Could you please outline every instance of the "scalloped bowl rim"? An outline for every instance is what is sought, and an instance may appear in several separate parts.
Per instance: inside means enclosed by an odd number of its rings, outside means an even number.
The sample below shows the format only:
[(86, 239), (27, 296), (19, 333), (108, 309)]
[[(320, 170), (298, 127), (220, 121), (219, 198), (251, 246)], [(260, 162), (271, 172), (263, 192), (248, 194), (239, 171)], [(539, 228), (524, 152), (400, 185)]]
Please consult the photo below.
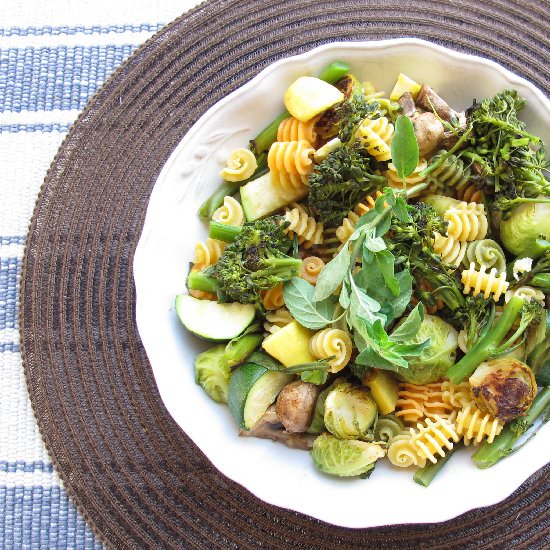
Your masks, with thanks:
[[(188, 350), (197, 346), (178, 324), (172, 305), (157, 305), (164, 290), (154, 286), (153, 282), (173, 284), (173, 278), (165, 280), (160, 265), (171, 265), (174, 254), (189, 254), (189, 240), (172, 237), (168, 220), (180, 206), (194, 200), (196, 205), (208, 195), (199, 183), (194, 197), (189, 196), (189, 186), (181, 193), (190, 151), (194, 151), (199, 164), (208, 152), (196, 144), (205, 127), (233, 106), (246, 102), (247, 95), (276, 73), (296, 74), (306, 66), (330, 52), (333, 59), (406, 47), (420, 48), (435, 56), (472, 67), (479, 65), (498, 74), (511, 86), (528, 93), (542, 111), (542, 118), (550, 122), (550, 101), (532, 84), (490, 60), (452, 50), (420, 39), (401, 38), (368, 42), (335, 42), (322, 45), (301, 54), (279, 60), (265, 68), (251, 80), (212, 106), (189, 130), (164, 166), (152, 191), (141, 236), (135, 252), (133, 268), (136, 291), (136, 319), (139, 333), (149, 358), (161, 397), (170, 414), (220, 472), (241, 485), (267, 503), (297, 511), (343, 527), (361, 528), (392, 524), (436, 522), (448, 520), (472, 509), (495, 504), (508, 496), (546, 462), (544, 450), (550, 431), (548, 426), (516, 457), (526, 453), (527, 464), (524, 469), (513, 468), (514, 455), (483, 473), (489, 477), (484, 481), (471, 461), (470, 485), (490, 487), (488, 491), (461, 492), (459, 500), (440, 497), (441, 490), (450, 486), (455, 472), (452, 459), (441, 474), (443, 484), (435, 482), (427, 490), (414, 484), (410, 470), (408, 475), (384, 465), (380, 475), (393, 489), (400, 488), (408, 505), (401, 504), (379, 493), (379, 506), (362, 508), (358, 490), (379, 489), (378, 469), (369, 481), (331, 478), (317, 472), (307, 454), (264, 440), (237, 437), (235, 426), (226, 409), (210, 401), (199, 387), (193, 384)], [(235, 131), (240, 137), (222, 137), (220, 150), (227, 155), (227, 145), (244, 144), (254, 134), (249, 127)], [(225, 446), (212, 441), (210, 434), (197, 424), (197, 411), (204, 417)], [(334, 498), (345, 497), (336, 507), (322, 505), (323, 497)], [(189, 223), (181, 221), (181, 227), (192, 233), (196, 218)], [(256, 472), (259, 460), (270, 474)], [(181, 270), (191, 256), (187, 255), (176, 268)], [(395, 485), (392, 472), (403, 484)], [(277, 477), (284, 469), (290, 477)], [(265, 116), (262, 126), (272, 119)], [(246, 462), (250, 456), (254, 458), (253, 464)], [(304, 490), (311, 491), (310, 496), (302, 494)], [(455, 492), (460, 490), (459, 485), (453, 485)], [(389, 470), (393, 478), (386, 477)], [(199, 232), (205, 238), (205, 230)]]

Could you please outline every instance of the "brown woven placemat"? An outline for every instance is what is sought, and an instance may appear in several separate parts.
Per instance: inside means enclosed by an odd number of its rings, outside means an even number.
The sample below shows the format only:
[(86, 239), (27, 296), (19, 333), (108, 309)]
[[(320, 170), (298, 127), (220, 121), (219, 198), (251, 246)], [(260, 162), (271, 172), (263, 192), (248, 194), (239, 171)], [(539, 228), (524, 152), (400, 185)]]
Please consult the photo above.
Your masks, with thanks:
[[(33, 217), (24, 261), (21, 290), (21, 334), (25, 368), (32, 402), (48, 450), (72, 498), (95, 531), (108, 546), (123, 548), (403, 548), (541, 548), (550, 545), (549, 466), (537, 473), (504, 502), (441, 524), (396, 526), (364, 530), (341, 529), (296, 513), (266, 505), (220, 474), (172, 420), (163, 405), (136, 328), (132, 259), (140, 234), (151, 189), (163, 165), (184, 134), (207, 108), (276, 60), (333, 40), (361, 40), (416, 36), (462, 51), (487, 56), (532, 81), (548, 94), (550, 46), (548, 31), (550, 3), (545, 0), (525, 0), (521, 4), (505, 0), (427, 1), (218, 1), (205, 3), (165, 28), (134, 54), (91, 101), (61, 147), (48, 174)], [(365, 506), (376, 504), (365, 483)]]

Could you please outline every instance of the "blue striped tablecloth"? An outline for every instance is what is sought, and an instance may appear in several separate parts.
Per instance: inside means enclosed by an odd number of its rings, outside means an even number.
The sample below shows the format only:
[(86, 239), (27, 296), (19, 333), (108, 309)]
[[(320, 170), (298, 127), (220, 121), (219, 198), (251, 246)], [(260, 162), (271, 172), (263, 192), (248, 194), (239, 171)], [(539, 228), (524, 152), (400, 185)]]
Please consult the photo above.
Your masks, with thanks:
[(19, 281), (25, 238), (37, 195), (47, 170), (68, 129), (88, 100), (114, 70), (142, 43), (161, 27), (198, 2), (194, 0), (91, 0), (52, 0), (45, 2), (27, 1), (3, 1), (0, 22), (0, 512), (0, 549), (27, 549), (102, 548), (68, 497), (54, 469), (42, 442), (32, 411), (23, 374), (18, 336), (17, 307)]

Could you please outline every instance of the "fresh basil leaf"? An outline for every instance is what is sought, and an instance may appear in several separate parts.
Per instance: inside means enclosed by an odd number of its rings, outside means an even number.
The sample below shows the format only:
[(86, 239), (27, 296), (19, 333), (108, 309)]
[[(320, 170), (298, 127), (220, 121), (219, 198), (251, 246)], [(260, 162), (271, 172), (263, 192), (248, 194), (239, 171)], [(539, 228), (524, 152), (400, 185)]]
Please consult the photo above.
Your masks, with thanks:
[(380, 311), (380, 304), (357, 286), (352, 276), (350, 277), (351, 287), (351, 293), (350, 310), (353, 316), (363, 318), (368, 324), (380, 320), (380, 316), (376, 313)]
[(323, 268), (318, 277), (312, 296), (312, 302), (319, 302), (328, 298), (338, 287), (342, 282), (349, 270), (351, 258), (351, 254), (348, 246), (343, 246), (339, 253)]
[(386, 244), (382, 238), (375, 236), (375, 231), (371, 231), (373, 232), (367, 234), (363, 243), (363, 247), (366, 248), (372, 252), (376, 253), (386, 249)]
[(400, 354), (407, 357), (418, 356), (430, 345), (430, 337), (424, 341), (420, 343), (408, 344), (398, 344), (394, 345), (392, 349), (396, 353)]
[(392, 219), (391, 216), (386, 216), (377, 224), (375, 232), (375, 236), (378, 237), (383, 237), (389, 230), (391, 226)]
[(397, 119), (395, 125), (395, 130), (391, 144), (391, 148), (392, 162), (400, 178), (404, 180), (408, 176), (414, 172), (418, 164), (419, 158), (419, 149), (412, 121), (406, 115), (400, 115)]
[(308, 382), (313, 384), (320, 385), (324, 384), (327, 380), (328, 376), (328, 370), (322, 370), (316, 369), (318, 370), (314, 370), (306, 371), (301, 373), (301, 381)]
[(400, 291), (399, 287), (399, 283), (394, 274), (395, 259), (392, 253), (386, 249), (376, 253), (375, 257), (378, 267), (386, 285), (394, 296), (398, 296)]
[(424, 306), (420, 301), (407, 317), (405, 321), (398, 326), (392, 333), (391, 336), (392, 340), (399, 342), (410, 341), (416, 336), (420, 328), (420, 326), (424, 318)]
[(350, 305), (351, 298), (350, 296), (351, 294), (349, 278), (349, 273), (344, 279), (339, 297), (339, 303), (343, 309), (348, 309)]
[(313, 298), (315, 287), (303, 279), (295, 277), (285, 283), (283, 287), (283, 296), (285, 304), (296, 321), (305, 327), (315, 330), (323, 328), (332, 322), (335, 303), (335, 299), (331, 296), (323, 301), (314, 301)]
[(367, 366), (387, 370), (396, 371), (397, 367), (408, 368), (408, 362), (400, 356), (387, 351), (375, 350), (373, 347), (369, 346), (362, 351), (356, 358), (356, 363)]
[(393, 207), (393, 213), (401, 222), (406, 223), (411, 223), (412, 219), (408, 211), (406, 201), (401, 197), (397, 197), (395, 204)]

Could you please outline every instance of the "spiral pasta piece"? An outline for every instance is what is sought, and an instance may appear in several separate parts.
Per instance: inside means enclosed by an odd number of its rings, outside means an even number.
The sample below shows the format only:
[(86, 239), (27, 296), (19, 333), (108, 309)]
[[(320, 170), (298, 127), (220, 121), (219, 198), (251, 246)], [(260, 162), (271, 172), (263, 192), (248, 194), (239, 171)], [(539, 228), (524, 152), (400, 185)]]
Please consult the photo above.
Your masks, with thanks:
[[(421, 158), (412, 174), (404, 178), (405, 183), (408, 185), (413, 185), (425, 181), (426, 177), (420, 173), (427, 168), (427, 162), (425, 159)], [(388, 170), (385, 171), (384, 174), (388, 180), (389, 185), (394, 188), (402, 188), (403, 184), (403, 180), (399, 176), (394, 164), (390, 162), (388, 165)]]
[(303, 259), (301, 268), (299, 276), (311, 284), (315, 285), (318, 277), (321, 271), (324, 267), (325, 263), (320, 257), (314, 256), (310, 256)]
[(272, 182), (278, 187), (280, 194), (284, 197), (286, 193), (291, 200), (296, 199), (296, 193), (299, 192), (305, 196), (307, 193), (307, 184), (308, 176), (311, 171), (313, 166), (311, 157), (314, 152), (314, 150), (307, 141), (303, 140), (298, 141), (282, 142), (274, 142), (270, 148), (268, 155), (268, 166), (270, 170)]
[(311, 215), (310, 217), (304, 207), (296, 203), (291, 203), (291, 208), (286, 208), (284, 218), (289, 224), (285, 231), (286, 231), (290, 238), (294, 238), (295, 234), (298, 238), (298, 243), (308, 249), (323, 242), (323, 231), (324, 227), (322, 222), (317, 222)]
[(395, 415), (408, 423), (415, 423), (424, 418), (435, 418), (437, 417), (451, 419), (456, 415), (456, 407), (443, 399), (443, 395), (442, 382), (436, 382), (427, 384), (400, 383)]
[(252, 176), (257, 167), (257, 162), (254, 154), (249, 149), (239, 148), (231, 152), (225, 166), (220, 173), (220, 175), (225, 181), (235, 182), (244, 180)]
[(529, 301), (533, 300), (539, 303), (544, 307), (545, 303), (545, 295), (540, 289), (536, 289), (530, 286), (522, 286), (517, 288), (508, 290), (505, 294), (505, 302), (508, 303), (513, 296), (517, 296), (524, 299), (525, 301)]
[(302, 176), (307, 176), (313, 167), (312, 158), (314, 150), (306, 139), (286, 142), (274, 142), (269, 150), (268, 157), (268, 166), (271, 171), (280, 172)]
[(339, 240), (336, 235), (336, 228), (332, 227), (333, 228), (324, 228), (323, 235), (323, 245), (316, 250), (316, 253), (320, 255), (322, 259), (326, 262), (330, 261), (333, 257), (333, 256), (337, 254), (340, 249), (341, 244)]
[(504, 424), (502, 421), (479, 409), (473, 401), (470, 401), (459, 411), (456, 419), (457, 433), (462, 436), (465, 446), (472, 444), (476, 445), (486, 439), (490, 444), (498, 434), (502, 431)]
[(244, 213), (241, 204), (231, 196), (225, 196), (224, 199), (223, 205), (218, 208), (214, 213), (212, 217), (213, 220), (223, 224), (238, 226), (244, 225)]
[(469, 382), (463, 382), (459, 384), (454, 384), (447, 380), (442, 382), (441, 386), (442, 392), (442, 397), (443, 401), (451, 405), (457, 409), (461, 408), (473, 399)]
[(433, 246), (435, 252), (441, 256), (441, 260), (444, 265), (458, 266), (462, 262), (467, 250), (467, 243), (457, 241), (453, 236), (443, 236), (439, 233), (435, 231)]
[(411, 443), (417, 450), (419, 456), (436, 463), (438, 459), (444, 457), (447, 451), (445, 450), (451, 450), (460, 439), (455, 427), (451, 421), (436, 416), (434, 420), (428, 419), (423, 423), (417, 424), (417, 430), (412, 437)]
[(506, 260), (504, 252), (498, 243), (491, 239), (483, 239), (470, 242), (467, 246), (466, 253), (462, 260), (462, 264), (468, 268), (473, 261), (477, 270), (482, 264), (486, 265), (486, 268), (496, 268), (498, 275), (506, 270)]
[(323, 359), (334, 356), (329, 362), (330, 371), (334, 373), (343, 369), (348, 363), (351, 357), (352, 347), (352, 342), (349, 334), (343, 330), (330, 328), (326, 328), (314, 334), (310, 339), (309, 346), (311, 354), (317, 359)]
[(266, 312), (265, 321), (263, 325), (265, 333), (271, 334), (279, 330), (294, 320), (288, 309), (285, 307)]
[[(429, 173), (427, 180), (438, 188), (453, 187), (466, 187), (471, 176), (470, 168), (464, 166), (464, 162), (453, 154), (444, 159), (443, 163)], [(444, 150), (441, 150), (431, 158), (430, 165), (432, 165), (439, 161), (442, 156), (448, 152)]]
[(318, 116), (306, 122), (303, 122), (293, 117), (290, 117), (285, 119), (279, 124), (277, 132), (277, 142), (285, 142), (305, 140), (311, 144), (315, 144), (317, 136), (315, 129), (315, 123), (317, 122)]
[(387, 454), (388, 458), (393, 465), (399, 467), (408, 467), (413, 466), (424, 467), (426, 463), (426, 458), (420, 455), (418, 448), (413, 443), (414, 430), (411, 427), (408, 432), (404, 432), (396, 436), (391, 440), (387, 450)]
[(215, 239), (207, 238), (205, 242), (196, 243), (194, 264), (198, 269), (202, 270), (216, 263), (219, 259), (227, 243)]
[(458, 205), (447, 210), (444, 215), (444, 219), (448, 222), (447, 235), (460, 242), (465, 242), (484, 239), (487, 233), (488, 227), (488, 222), (484, 206), (485, 205), (472, 202), (468, 203), (463, 202)]
[(263, 307), (267, 310), (275, 310), (281, 308), (284, 304), (284, 300), (282, 292), (283, 288), (282, 284), (277, 286), (266, 291), (263, 296), (262, 301)]
[(466, 182), (466, 184), (457, 186), (456, 193), (457, 199), (467, 202), (483, 203), (484, 198), (484, 194), (475, 184)]
[(403, 424), (400, 419), (392, 414), (379, 416), (375, 424), (374, 433), (375, 440), (389, 443), (397, 436), (403, 432), (404, 428)]
[(492, 268), (489, 273), (486, 273), (486, 266), (482, 264), (479, 271), (475, 271), (475, 264), (472, 262), (469, 269), (462, 271), (461, 280), (464, 286), (463, 290), (464, 294), (469, 294), (471, 290), (474, 297), (482, 292), (485, 299), (492, 295), (495, 302), (499, 300), (501, 296), (508, 288), (509, 284), (506, 280), (506, 273), (501, 273), (498, 277), (496, 268)]
[(382, 192), (378, 191), (372, 195), (366, 196), (363, 202), (359, 203), (354, 210), (349, 212), (347, 217), (343, 221), (341, 225), (336, 230), (336, 235), (340, 242), (342, 244), (346, 243), (353, 232), (360, 217), (370, 210), (375, 206), (376, 199), (382, 195)]
[(386, 161), (391, 159), (391, 148), (390, 146), (394, 131), (394, 126), (385, 116), (374, 120), (370, 119), (365, 119), (360, 125), (357, 131), (357, 136), (363, 144), (369, 154), (379, 161)]

